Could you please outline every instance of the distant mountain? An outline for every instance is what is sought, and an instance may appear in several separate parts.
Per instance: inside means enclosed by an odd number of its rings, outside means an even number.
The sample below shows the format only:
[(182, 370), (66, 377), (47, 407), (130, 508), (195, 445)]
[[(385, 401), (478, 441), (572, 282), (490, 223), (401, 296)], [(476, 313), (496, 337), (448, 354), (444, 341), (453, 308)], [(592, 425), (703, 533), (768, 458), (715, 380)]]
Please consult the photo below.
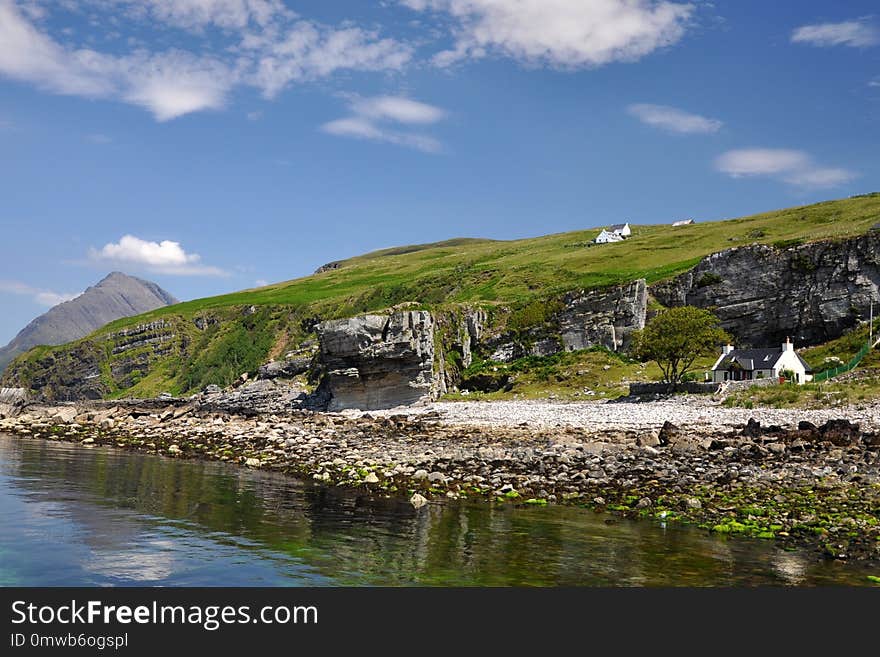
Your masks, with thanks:
[(144, 313), (160, 307), (177, 303), (177, 299), (154, 283), (118, 272), (113, 272), (74, 299), (57, 305), (31, 322), (7, 345), (0, 349), (0, 373), (18, 355), (37, 345), (59, 345), (84, 337), (111, 321)]

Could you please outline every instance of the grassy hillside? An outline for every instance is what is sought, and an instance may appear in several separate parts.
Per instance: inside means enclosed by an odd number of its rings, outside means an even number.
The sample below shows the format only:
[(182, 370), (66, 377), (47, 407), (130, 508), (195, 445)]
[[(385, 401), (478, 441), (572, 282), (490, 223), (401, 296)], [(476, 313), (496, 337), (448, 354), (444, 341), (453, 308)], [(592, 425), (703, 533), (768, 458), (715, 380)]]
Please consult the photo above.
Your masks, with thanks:
[(600, 230), (594, 229), (513, 241), (459, 240), (382, 250), (340, 262), (340, 269), (255, 289), (187, 302), (109, 324), (106, 330), (113, 330), (172, 314), (191, 316), (203, 310), (227, 306), (262, 305), (311, 306), (315, 314), (340, 317), (410, 301), (425, 304), (474, 301), (520, 303), (532, 298), (575, 289), (609, 285), (644, 277), (651, 283), (687, 270), (705, 255), (734, 246), (755, 243), (789, 245), (797, 242), (862, 234), (880, 220), (880, 193), (772, 212), (742, 218), (673, 228), (669, 225), (633, 226), (633, 237), (622, 243), (599, 245), (590, 243)]
[[(195, 391), (209, 383), (228, 385), (242, 372), (254, 371), (260, 363), (308, 345), (315, 321), (385, 309), (406, 302), (443, 311), (462, 301), (490, 308), (495, 327), (524, 331), (543, 322), (557, 295), (575, 289), (601, 287), (646, 278), (651, 283), (686, 271), (706, 255), (736, 246), (763, 243), (782, 247), (813, 240), (849, 237), (867, 232), (880, 220), (880, 193), (718, 222), (702, 222), (682, 227), (663, 225), (633, 226), (633, 237), (618, 244), (592, 245), (599, 228), (513, 241), (465, 239), (385, 249), (336, 263), (338, 268), (288, 282), (174, 305), (111, 323), (80, 343), (56, 348), (37, 348), (17, 361), (15, 385), (69, 387), (70, 368), (65, 366), (71, 351), (87, 354), (91, 371), (99, 370), (102, 396), (148, 396), (164, 390), (179, 394)], [(655, 378), (649, 368), (619, 360), (595, 353), (576, 357), (563, 356), (511, 373), (514, 393), (533, 396), (565, 388), (614, 395), (628, 378)], [(121, 332), (161, 319), (164, 327), (138, 337)], [(494, 306), (508, 309), (497, 313)]]

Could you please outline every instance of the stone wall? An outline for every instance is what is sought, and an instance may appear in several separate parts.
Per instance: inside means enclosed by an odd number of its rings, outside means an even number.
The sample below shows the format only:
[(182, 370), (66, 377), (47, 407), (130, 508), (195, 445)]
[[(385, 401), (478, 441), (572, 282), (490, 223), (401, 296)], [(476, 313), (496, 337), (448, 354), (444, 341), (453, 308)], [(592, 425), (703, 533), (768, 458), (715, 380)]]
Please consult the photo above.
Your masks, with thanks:
[(320, 345), (320, 362), (325, 372), (318, 392), (327, 396), (327, 409), (333, 411), (354, 408), (365, 410), (382, 409), (428, 401), (436, 395), (437, 383), (434, 373), (434, 322), (431, 313), (424, 311), (409, 311), (385, 315), (365, 315), (352, 318), (322, 322), (316, 326)]
[[(629, 396), (649, 396), (659, 394), (671, 394), (673, 391), (668, 383), (660, 382), (635, 382), (630, 384), (629, 391)], [(696, 382), (684, 382), (677, 385), (673, 392), (693, 394), (713, 394), (717, 392), (720, 384), (716, 383)]]

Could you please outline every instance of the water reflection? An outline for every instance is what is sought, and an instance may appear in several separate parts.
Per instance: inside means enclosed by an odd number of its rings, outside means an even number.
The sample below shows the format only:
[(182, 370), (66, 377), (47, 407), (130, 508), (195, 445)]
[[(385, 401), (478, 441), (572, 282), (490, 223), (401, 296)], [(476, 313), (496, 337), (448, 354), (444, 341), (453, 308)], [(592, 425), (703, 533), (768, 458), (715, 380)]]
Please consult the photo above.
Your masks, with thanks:
[(446, 585), (684, 585), (867, 583), (864, 571), (857, 566), (825, 563), (805, 554), (781, 552), (768, 542), (724, 540), (682, 527), (618, 521), (583, 510), (557, 507), (526, 509), (471, 503), (432, 504), (416, 512), (405, 500), (372, 500), (358, 494), (215, 463), (186, 462), (101, 448), (90, 449), (45, 441), (17, 439), (0, 435), (0, 585), (327, 585), (331, 584)]

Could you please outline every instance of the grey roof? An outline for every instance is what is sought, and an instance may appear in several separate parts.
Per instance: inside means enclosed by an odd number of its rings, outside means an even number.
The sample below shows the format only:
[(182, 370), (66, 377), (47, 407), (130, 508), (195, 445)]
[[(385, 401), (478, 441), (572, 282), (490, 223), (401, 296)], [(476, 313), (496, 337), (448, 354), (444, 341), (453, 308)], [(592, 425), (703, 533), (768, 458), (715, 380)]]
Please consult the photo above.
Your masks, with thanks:
[[(719, 371), (730, 370), (734, 363), (738, 364), (742, 370), (750, 371), (764, 369), (772, 369), (783, 353), (781, 347), (777, 348), (747, 349), (735, 349), (723, 358), (713, 370)], [(814, 371), (799, 354), (795, 353), (807, 373)]]
[(798, 359), (804, 367), (806, 373), (812, 373), (813, 369), (809, 365), (800, 355), (796, 353), (796, 355)]
[(626, 226), (625, 222), (624, 224), (616, 224), (612, 225), (607, 229), (610, 231), (616, 231), (624, 229), (625, 225)]

